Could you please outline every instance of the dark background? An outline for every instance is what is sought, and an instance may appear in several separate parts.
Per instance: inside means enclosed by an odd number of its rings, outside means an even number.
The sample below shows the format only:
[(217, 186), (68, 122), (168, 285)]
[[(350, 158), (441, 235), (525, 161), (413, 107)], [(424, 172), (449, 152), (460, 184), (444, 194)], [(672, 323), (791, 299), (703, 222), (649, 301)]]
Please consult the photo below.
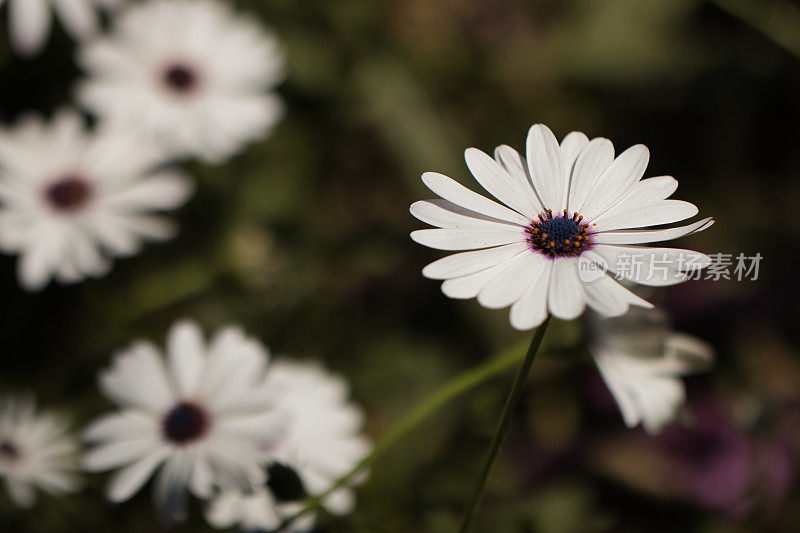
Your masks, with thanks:
[[(6, 391), (34, 391), (42, 405), (70, 411), (77, 427), (111, 407), (95, 388), (95, 376), (115, 352), (141, 336), (162, 343), (169, 325), (180, 317), (194, 317), (208, 330), (238, 322), (278, 353), (321, 359), (352, 382), (355, 399), (368, 410), (368, 434), (377, 441), (404, 412), (453, 375), (529, 338), (511, 329), (506, 312), (484, 310), (474, 301), (449, 301), (419, 270), (442, 254), (412, 243), (407, 233), (422, 226), (407, 214), (411, 202), (432, 196), (418, 178), (423, 171), (437, 170), (473, 186), (461, 154), (470, 145), (488, 152), (503, 142), (522, 150), (529, 125), (544, 121), (560, 137), (574, 129), (612, 139), (618, 152), (634, 143), (646, 143), (652, 154), (647, 176), (672, 174), (681, 182), (676, 197), (695, 203), (718, 224), (677, 244), (710, 253), (763, 254), (758, 281), (696, 281), (661, 291), (656, 300), (672, 313), (676, 328), (714, 344), (718, 358), (712, 374), (689, 379), (689, 414), (659, 439), (626, 428), (581, 343), (583, 323), (554, 323), (533, 373), (507, 445), (495, 471), (475, 530), (495, 533), (582, 531), (797, 531), (800, 527), (800, 491), (794, 477), (799, 445), (800, 376), (797, 279), (800, 187), (800, 58), (775, 41), (783, 39), (800, 54), (800, 9), (790, 1), (586, 0), (554, 1), (466, 0), (338, 1), (253, 0), (234, 2), (276, 30), (288, 56), (288, 79), (279, 89), (289, 113), (274, 133), (221, 166), (185, 165), (198, 184), (194, 199), (176, 214), (182, 231), (172, 242), (148, 245), (140, 256), (118, 262), (108, 278), (28, 295), (17, 287), (14, 257), (0, 257), (0, 385)], [(374, 465), (355, 514), (343, 519), (322, 518), (322, 532), (380, 532), (455, 531), (476, 481), (511, 377), (507, 372), (453, 403), (403, 440)], [(6, 8), (0, 15), (0, 115), (7, 124), (25, 110), (48, 114), (69, 103), (80, 72), (72, 62), (74, 45), (58, 27), (45, 52), (33, 60), (17, 59), (8, 47)], [(112, 506), (102, 499), (103, 476), (93, 476), (84, 492), (61, 499), (43, 497), (34, 512), (20, 512), (0, 494), (0, 531), (151, 531), (157, 528), (148, 489), (124, 505)], [(176, 531), (205, 531), (198, 506), (191, 522)], [(730, 6), (744, 6), (744, 19), (731, 13)], [(711, 503), (698, 492), (722, 495)]]

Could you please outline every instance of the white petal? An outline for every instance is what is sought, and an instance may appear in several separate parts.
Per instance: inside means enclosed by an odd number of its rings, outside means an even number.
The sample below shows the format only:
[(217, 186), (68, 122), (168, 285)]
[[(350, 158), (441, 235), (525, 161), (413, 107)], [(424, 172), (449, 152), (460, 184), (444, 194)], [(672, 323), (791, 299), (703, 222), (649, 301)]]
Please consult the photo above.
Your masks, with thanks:
[(646, 432), (652, 435), (660, 433), (666, 425), (675, 418), (680, 407), (685, 402), (685, 388), (682, 382), (676, 378), (667, 378), (656, 376), (652, 376), (647, 383), (647, 386), (640, 386), (635, 389), (638, 395), (638, 401), (642, 414), (642, 425)]
[(586, 305), (581, 281), (579, 277), (577, 257), (555, 258), (552, 271), (548, 297), (548, 307), (551, 314), (556, 317), (566, 320), (571, 320), (578, 317), (584, 310)]
[(223, 419), (219, 420), (215, 427), (217, 431), (225, 434), (252, 440), (264, 442), (276, 440), (285, 433), (285, 418), (283, 413), (271, 410), (257, 412), (252, 414), (236, 415), (228, 415)]
[(186, 491), (192, 471), (194, 454), (190, 449), (184, 448), (174, 452), (167, 460), (157, 475), (154, 490), (154, 498), (159, 515), (169, 524), (185, 521), (187, 510), (187, 496)]
[(587, 220), (592, 220), (608, 210), (626, 197), (631, 191), (634, 186), (643, 176), (649, 161), (649, 150), (642, 144), (630, 147), (617, 157), (613, 161), (597, 180), (588, 197), (583, 207), (582, 213)]
[(590, 192), (601, 175), (611, 164), (614, 159), (614, 147), (610, 140), (603, 138), (594, 138), (578, 156), (573, 169), (567, 211), (583, 214), (583, 209)]
[(485, 307), (496, 309), (507, 307), (522, 297), (524, 293), (539, 277), (550, 261), (541, 254), (532, 251), (527, 253), (523, 253), (506, 262), (504, 270), (499, 273), (485, 286), (481, 290), (478, 296), (478, 302)]
[(612, 353), (601, 346), (591, 346), (591, 352), (602, 377), (618, 406), (623, 417), (624, 422), (627, 427), (632, 428), (641, 422), (641, 417), (634, 399), (627, 389), (627, 376), (617, 368), (617, 363)]
[(48, 282), (51, 278), (54, 268), (52, 255), (46, 245), (39, 244), (31, 250), (24, 252), (19, 259), (17, 267), (18, 275), (21, 285), (27, 290), (32, 292), (41, 290)]
[(138, 342), (115, 357), (112, 367), (100, 374), (99, 379), (100, 387), (104, 394), (121, 405), (132, 406), (152, 412), (161, 413), (174, 403), (175, 398), (171, 382), (167, 376), (163, 361), (158, 351), (152, 344), (145, 342)]
[(51, 24), (51, 17), (45, 0), (16, 0), (10, 2), (9, 11), (11, 39), (16, 49), (25, 56), (32, 56), (39, 52), (42, 48), (50, 30)]
[(585, 134), (581, 132), (574, 131), (566, 135), (562, 141), (560, 147), (564, 164), (565, 178), (567, 185), (564, 190), (564, 196), (562, 200), (562, 205), (569, 209), (569, 199), (574, 166), (577, 159), (582, 150), (587, 146), (589, 140)]
[(478, 182), (491, 194), (506, 205), (530, 219), (536, 216), (539, 212), (536, 204), (527, 201), (525, 190), (518, 181), (511, 177), (507, 171), (490, 156), (475, 148), (468, 148), (465, 152), (465, 160), (469, 169)]
[(712, 262), (707, 255), (694, 251), (681, 249), (663, 248), (652, 248), (633, 246), (615, 246), (602, 244), (594, 247), (592, 251), (602, 257), (607, 268), (616, 274), (619, 279), (623, 278), (641, 284), (655, 286), (663, 286), (677, 284), (689, 279), (687, 272), (704, 268)]
[(162, 463), (169, 453), (167, 447), (162, 447), (136, 462), (114, 474), (111, 479), (107, 491), (107, 496), (113, 502), (121, 502), (130, 498), (151, 476), (157, 467)]
[(489, 217), (522, 225), (526, 225), (531, 221), (515, 211), (472, 191), (448, 177), (437, 173), (427, 172), (422, 175), (422, 180), (429, 189), (437, 195), (462, 207)]
[(203, 457), (197, 457), (193, 465), (190, 481), (190, 489), (193, 494), (202, 499), (207, 499), (211, 497), (213, 493), (214, 483), (214, 474), (207, 460)]
[(537, 214), (545, 211), (533, 187), (526, 160), (514, 149), (506, 145), (497, 146), (494, 153), (495, 159), (517, 183), (517, 187), (527, 204), (531, 205)]
[(116, 217), (116, 223), (128, 230), (142, 237), (154, 240), (164, 240), (172, 238), (176, 232), (175, 225), (169, 220), (163, 217), (152, 215), (138, 215), (128, 214)]
[(225, 490), (212, 500), (205, 513), (206, 520), (214, 527), (220, 529), (225, 529), (233, 527), (241, 520), (242, 508), (244, 497), (239, 491), (230, 490)]
[(153, 432), (157, 429), (154, 423), (154, 418), (143, 412), (127, 410), (122, 412), (106, 415), (92, 422), (83, 432), (83, 438), (89, 441), (100, 441), (112, 439), (132, 439), (146, 432)]
[(565, 136), (560, 145), (560, 146), (568, 181), (572, 173), (573, 167), (581, 151), (587, 147), (589, 140), (585, 134), (574, 130)]
[(618, 212), (614, 209), (599, 217), (592, 223), (592, 228), (596, 231), (606, 231), (630, 228), (642, 228), (656, 225), (667, 224), (681, 221), (696, 215), (699, 211), (696, 206), (688, 202), (677, 200), (664, 200), (658, 203), (624, 212)]
[(86, 0), (55, 0), (54, 6), (63, 24), (73, 37), (77, 39), (82, 39), (87, 37), (94, 33), (97, 27), (97, 18), (95, 13), (92, 8)]
[(678, 188), (678, 182), (673, 176), (658, 176), (641, 180), (635, 184), (631, 190), (621, 203), (613, 208), (616, 212), (617, 208), (621, 210), (633, 209), (654, 204), (666, 199), (670, 197)]
[(652, 308), (652, 304), (642, 299), (620, 284), (609, 276), (605, 274), (599, 278), (590, 282), (584, 282), (583, 286), (587, 303), (590, 307), (599, 313), (606, 316), (619, 316), (628, 311), (629, 305), (634, 304), (641, 307)]
[(103, 204), (112, 208), (127, 210), (164, 210), (176, 208), (186, 202), (193, 189), (192, 183), (182, 174), (171, 174), (163, 173), (140, 181), (119, 192), (110, 194), (102, 200)]
[(94, 472), (108, 470), (126, 464), (137, 461), (146, 456), (159, 447), (158, 434), (146, 434), (130, 440), (113, 441), (107, 444), (101, 444), (87, 452), (82, 462), (84, 469)]
[(465, 209), (447, 200), (439, 199), (418, 201), (411, 205), (410, 212), (416, 218), (428, 224), (441, 228), (487, 230), (515, 230), (520, 227), (519, 225), (491, 218), (476, 212)]
[[(245, 531), (272, 531), (278, 528), (281, 523), (281, 519), (278, 512), (278, 505), (268, 490), (260, 490), (254, 495), (249, 495), (244, 498), (241, 511), (242, 515), (241, 526)], [(292, 528), (288, 531), (299, 533), (305, 530)]]
[[(611, 220), (632, 211), (640, 211), (645, 207), (649, 207), (659, 204), (673, 194), (678, 186), (677, 180), (670, 176), (660, 176), (642, 180), (635, 184), (629, 193), (617, 204), (597, 218), (606, 221)], [(587, 219), (588, 222), (596, 222), (596, 220)]]
[(426, 266), (421, 273), (428, 279), (447, 279), (472, 274), (506, 261), (520, 253), (529, 250), (528, 242), (523, 242), (474, 251), (465, 252), (449, 255)]
[(705, 342), (692, 336), (681, 333), (671, 333), (665, 341), (664, 352), (664, 359), (667, 365), (667, 371), (679, 374), (686, 374), (704, 371), (711, 367), (714, 357), (714, 350), (712, 346)]
[(168, 361), (171, 375), (176, 384), (178, 393), (183, 397), (190, 396), (196, 392), (199, 385), (205, 362), (205, 348), (202, 330), (194, 321), (183, 321), (174, 325), (170, 331), (167, 340)]
[(560, 147), (553, 133), (544, 124), (536, 124), (530, 128), (526, 143), (526, 149), (527, 161), (535, 190), (545, 208), (557, 212), (562, 211), (564, 207), (565, 192), (568, 186), (565, 169)]
[(12, 500), (20, 507), (24, 509), (28, 509), (34, 505), (36, 501), (36, 494), (30, 483), (14, 478), (6, 478), (6, 486), (10, 495)]
[(212, 407), (220, 411), (237, 406), (241, 409), (251, 408), (264, 409), (274, 398), (268, 394), (259, 394), (258, 386), (263, 378), (268, 359), (268, 350), (256, 339), (248, 337), (238, 327), (228, 327), (220, 330), (211, 340), (208, 350), (208, 358), (200, 389)]
[(442, 292), (448, 297), (456, 299), (468, 299), (476, 297), (482, 288), (497, 274), (504, 268), (505, 264), (501, 263), (492, 267), (482, 270), (473, 274), (447, 280), (442, 283), (441, 288)]
[(624, 230), (603, 232), (595, 234), (592, 238), (593, 242), (597, 244), (641, 244), (671, 240), (696, 233), (709, 228), (714, 224), (714, 219), (709, 217), (685, 226), (671, 228), (652, 230)]
[(346, 487), (338, 489), (325, 498), (323, 505), (331, 514), (342, 516), (350, 513), (356, 508), (356, 500), (354, 491)]
[(551, 274), (554, 261), (548, 261), (544, 266), (538, 277), (529, 286), (521, 298), (514, 303), (511, 309), (510, 316), (510, 321), (513, 328), (520, 330), (527, 330), (538, 326), (544, 321), (547, 316), (547, 303)]
[(465, 230), (449, 229), (429, 229), (413, 231), (410, 235), (415, 242), (433, 248), (443, 250), (471, 250), (522, 242), (527, 240), (523, 229), (511, 230)]

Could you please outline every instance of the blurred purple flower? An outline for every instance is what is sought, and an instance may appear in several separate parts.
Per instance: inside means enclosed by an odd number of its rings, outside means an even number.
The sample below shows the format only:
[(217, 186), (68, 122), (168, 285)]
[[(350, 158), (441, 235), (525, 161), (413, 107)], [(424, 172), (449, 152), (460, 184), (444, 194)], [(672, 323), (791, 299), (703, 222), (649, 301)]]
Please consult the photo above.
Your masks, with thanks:
[(658, 442), (666, 454), (669, 465), (681, 479), (685, 491), (684, 496), (701, 507), (721, 511), (738, 518), (747, 514), (758, 504), (775, 505), (783, 498), (795, 476), (795, 467), (787, 431), (779, 431), (763, 436), (756, 436), (736, 425), (730, 415), (717, 402), (705, 400), (690, 406), (691, 423), (684, 426), (672, 425), (659, 437)]

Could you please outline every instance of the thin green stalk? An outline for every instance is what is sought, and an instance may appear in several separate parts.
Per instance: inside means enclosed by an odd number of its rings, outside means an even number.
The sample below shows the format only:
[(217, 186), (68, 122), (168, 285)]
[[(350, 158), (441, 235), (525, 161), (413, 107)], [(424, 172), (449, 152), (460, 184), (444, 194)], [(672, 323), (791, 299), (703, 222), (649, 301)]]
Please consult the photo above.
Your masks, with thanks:
[[(518, 346), (497, 356), (478, 366), (461, 373), (443, 385), (401, 418), (385, 436), (377, 443), (372, 452), (324, 492), (308, 499), (305, 507), (285, 521), (277, 531), (281, 531), (301, 516), (316, 509), (328, 495), (345, 485), (353, 477), (371, 464), (408, 433), (450, 401), (463, 394), (485, 381), (510, 368), (525, 356), (524, 347)], [(544, 326), (539, 328), (543, 333)]]
[(514, 382), (502, 412), (498, 426), (492, 441), (488, 457), (463, 523), (460, 529), (460, 533), (466, 533), (469, 529), (476, 514), (484, 494), (487, 482), (497, 457), (510, 427), (513, 412), (519, 401), (534, 359), (538, 351), (550, 320), (549, 318), (536, 330), (528, 350)]
[(723, 10), (736, 17), (757, 30), (800, 59), (800, 12), (800, 8), (786, 0), (711, 0), (711, 2)]

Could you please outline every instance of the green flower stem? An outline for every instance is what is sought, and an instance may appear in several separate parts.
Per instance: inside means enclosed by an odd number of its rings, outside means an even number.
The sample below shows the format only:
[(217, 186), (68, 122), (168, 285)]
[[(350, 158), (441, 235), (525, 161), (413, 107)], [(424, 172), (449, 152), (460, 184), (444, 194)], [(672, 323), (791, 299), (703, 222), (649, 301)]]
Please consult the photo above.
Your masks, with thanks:
[(798, 29), (800, 25), (800, 8), (786, 0), (710, 0), (715, 5), (754, 28), (800, 59), (800, 33)]
[(475, 516), (485, 491), (486, 485), (494, 464), (510, 427), (512, 416), (519, 401), (531, 368), (534, 359), (539, 349), (550, 320), (549, 316), (546, 321), (536, 330), (523, 362), (519, 369), (506, 402), (496, 431), (492, 441), (488, 457), (471, 502), (459, 532), (464, 533), (468, 531)]
[[(478, 385), (510, 368), (525, 357), (532, 359), (530, 348), (526, 357), (523, 346), (518, 346), (458, 375), (439, 388), (399, 420), (393, 427), (375, 446), (371, 452), (346, 474), (340, 478), (324, 492), (308, 499), (306, 504), (302, 509), (286, 520), (277, 531), (281, 531), (301, 516), (316, 509), (327, 496), (344, 485), (359, 472), (370, 465), (407, 434), (450, 401), (472, 389)], [(537, 350), (545, 329), (546, 323), (537, 330), (535, 338)]]

